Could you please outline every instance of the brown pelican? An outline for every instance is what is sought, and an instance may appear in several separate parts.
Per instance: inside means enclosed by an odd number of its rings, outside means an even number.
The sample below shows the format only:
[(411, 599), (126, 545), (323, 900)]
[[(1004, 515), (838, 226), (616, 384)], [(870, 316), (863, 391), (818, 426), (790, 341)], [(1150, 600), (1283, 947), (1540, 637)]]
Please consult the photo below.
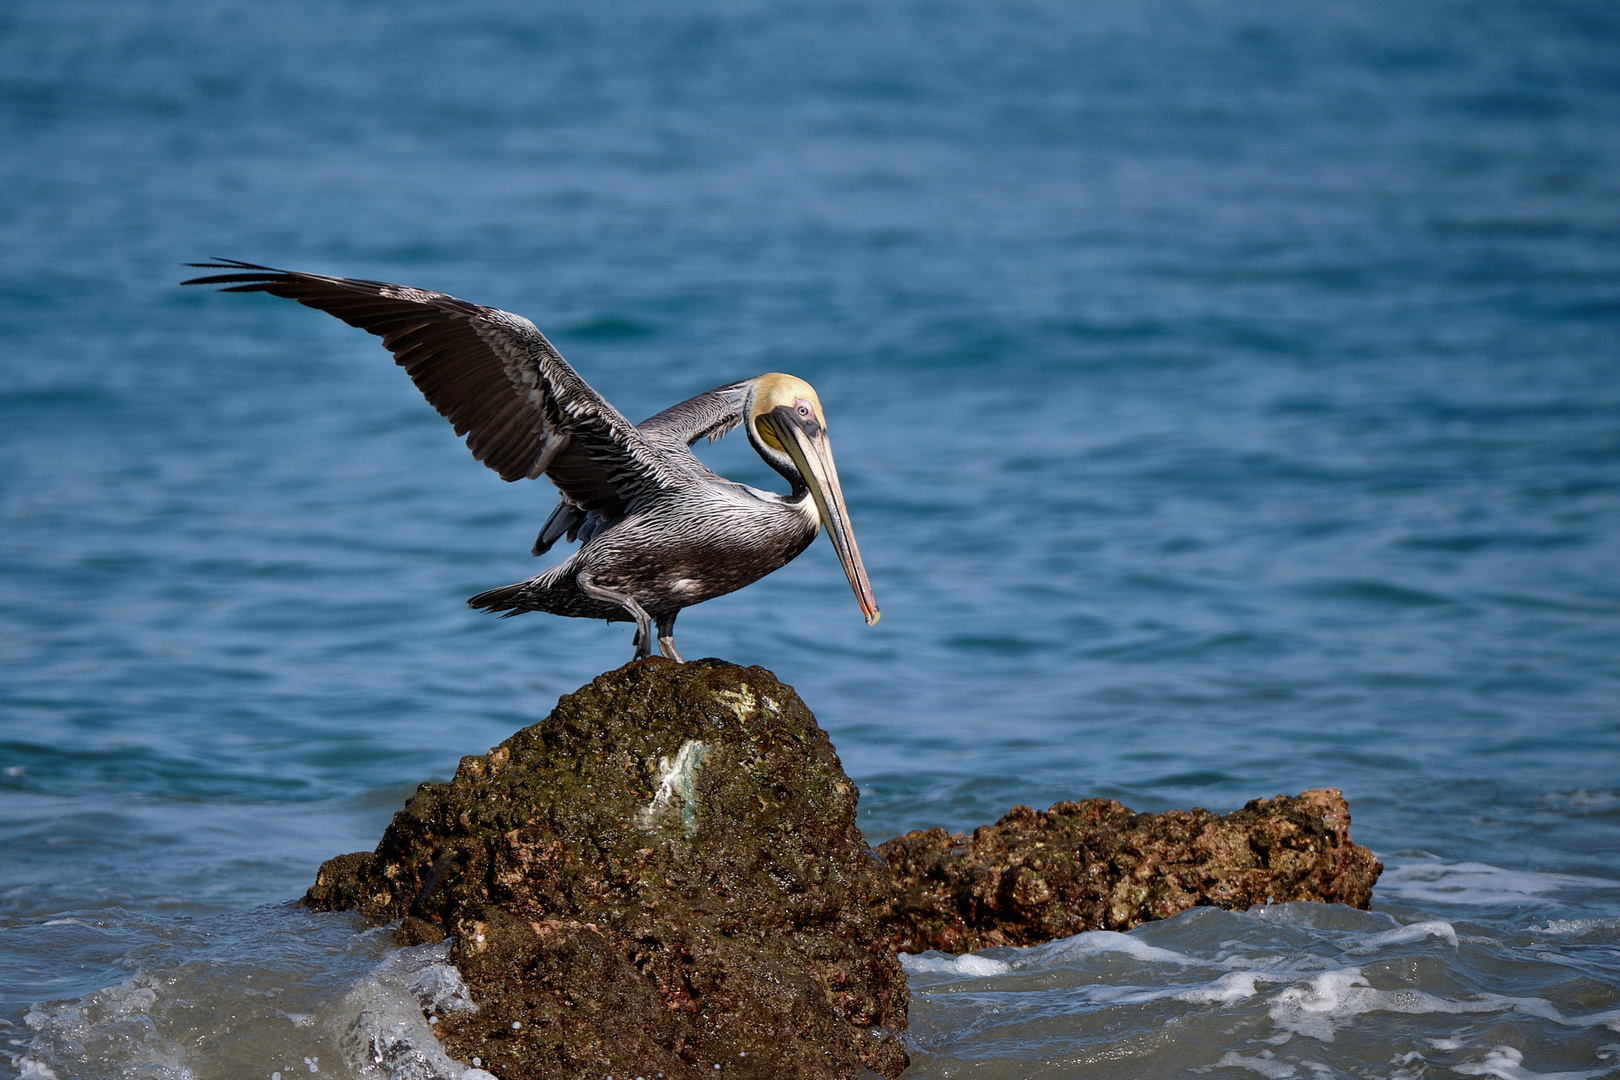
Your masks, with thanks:
[[(636, 659), (650, 655), (654, 622), (662, 654), (679, 662), (672, 627), (681, 609), (750, 584), (798, 556), (825, 525), (868, 624), (880, 618), (847, 515), (818, 397), (808, 382), (773, 372), (709, 390), (633, 425), (584, 381), (528, 319), (501, 310), (470, 304), (448, 295), (385, 283), (284, 271), (232, 259), (190, 265), (232, 272), (184, 282), (226, 285), (225, 292), (262, 292), (299, 301), (378, 336), (428, 400), (465, 438), (473, 456), (508, 481), (548, 475), (562, 498), (542, 528), (531, 554), (542, 555), (561, 537), (584, 542), (571, 557), (530, 580), (481, 593), (467, 601), (473, 607), (509, 616), (532, 611), (637, 624)], [(713, 441), (740, 424), (760, 456), (789, 482), (786, 497), (727, 480), (707, 469), (689, 449), (701, 437)]]

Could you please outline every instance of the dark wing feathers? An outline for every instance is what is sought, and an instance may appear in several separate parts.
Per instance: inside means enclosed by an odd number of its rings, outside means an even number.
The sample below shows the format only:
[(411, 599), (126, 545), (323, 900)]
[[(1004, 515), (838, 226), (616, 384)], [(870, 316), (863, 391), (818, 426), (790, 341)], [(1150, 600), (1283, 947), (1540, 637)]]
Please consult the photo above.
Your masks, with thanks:
[(531, 555), (538, 556), (545, 553), (555, 542), (566, 534), (571, 542), (575, 539), (587, 513), (565, 499), (560, 501), (543, 526), (531, 551)]
[[(474, 305), (444, 294), (378, 282), (290, 272), (227, 259), (194, 265), (231, 272), (194, 279), (185, 284), (218, 284), (230, 292), (262, 292), (295, 300), (379, 336), (427, 399), (463, 435), (472, 454), (509, 481), (546, 474), (556, 483), (565, 501), (584, 513), (566, 531), (576, 532), (589, 512), (605, 524), (618, 519), (637, 495), (681, 484), (690, 472), (665, 459), (659, 438), (647, 439), (579, 376), (530, 321), (502, 310)], [(722, 418), (707, 423), (720, 433), (737, 423)], [(660, 414), (655, 421), (693, 403), (689, 402)]]

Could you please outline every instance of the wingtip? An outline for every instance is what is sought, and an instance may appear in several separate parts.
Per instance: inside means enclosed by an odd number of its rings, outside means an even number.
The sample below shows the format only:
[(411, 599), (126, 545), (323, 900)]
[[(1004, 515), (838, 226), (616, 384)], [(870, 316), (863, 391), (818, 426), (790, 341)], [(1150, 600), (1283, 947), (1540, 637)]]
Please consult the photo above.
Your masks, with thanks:
[(194, 262), (182, 263), (183, 266), (202, 268), (235, 269), (256, 269), (265, 270), (270, 268), (238, 260), (214, 256), (210, 256), (206, 262)]
[[(180, 265), (193, 268), (244, 271), (251, 271), (254, 275), (286, 273), (284, 271), (243, 261), (218, 257), (211, 257), (211, 261), (184, 263)], [(181, 285), (222, 284), (236, 281), (251, 280), (240, 275), (210, 275), (181, 281)]]

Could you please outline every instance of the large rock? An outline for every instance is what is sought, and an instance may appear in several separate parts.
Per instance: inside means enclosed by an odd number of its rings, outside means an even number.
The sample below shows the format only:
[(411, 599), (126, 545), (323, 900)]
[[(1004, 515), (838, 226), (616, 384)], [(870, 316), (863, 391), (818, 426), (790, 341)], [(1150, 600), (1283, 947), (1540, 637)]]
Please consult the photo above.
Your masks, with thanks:
[(424, 785), (394, 818), (376, 851), (334, 858), (323, 866), (304, 903), (320, 909), (357, 909), (373, 922), (399, 921), (404, 944), (455, 937), (451, 960), (462, 971), (479, 1011), (440, 1018), (448, 1051), (507, 1080), (593, 1076), (674, 1080), (724, 1076), (822, 1078), (900, 1074), (908, 991), (895, 951), (965, 951), (995, 944), (1032, 944), (1089, 929), (1122, 929), (1199, 904), (1233, 907), (1311, 898), (1366, 906), (1379, 864), (1348, 839), (1349, 809), (1336, 790), (1258, 801), (1222, 818), (1203, 810), (1137, 815), (1112, 800), (1061, 803), (1042, 813), (1023, 806), (969, 836), (932, 828), (869, 849), (855, 824), (856, 794), (827, 737), (792, 690), (765, 671), (708, 660), (678, 665), (657, 657), (626, 665), (561, 700), (551, 715), (482, 756), (464, 758), (452, 782)]
[(357, 908), (372, 921), (403, 919), (406, 941), (455, 935), (451, 961), (460, 969), (480, 1010), (443, 1019), (439, 1029), (449, 1051), (506, 1079), (580, 1077), (851, 1077), (864, 1067), (893, 1078), (907, 1062), (896, 1032), (906, 1024), (908, 990), (896, 955), (884, 946), (876, 918), (891, 891), (890, 878), (855, 826), (857, 789), (845, 776), (830, 742), (794, 692), (765, 671), (705, 660), (681, 665), (654, 658), (628, 665), (563, 698), (548, 719), (515, 735), (485, 756), (465, 758), (451, 783), (425, 784), (393, 821), (375, 853), (339, 857), (324, 865), (305, 902), (321, 909)]
[(994, 825), (978, 827), (970, 836), (936, 828), (891, 839), (879, 848), (897, 878), (898, 889), (887, 921), (895, 948), (908, 953), (934, 949), (957, 953), (998, 945), (1031, 945), (1089, 930), (1123, 930), (1200, 905), (1242, 910), (1254, 905), (1297, 900), (1336, 902), (1366, 909), (1382, 866), (1369, 850), (1349, 841), (1349, 808), (1338, 789), (1315, 789), (1298, 795), (1255, 800), (1223, 817), (1202, 809), (1138, 815), (1111, 799), (1060, 802), (1045, 812), (1018, 805)]

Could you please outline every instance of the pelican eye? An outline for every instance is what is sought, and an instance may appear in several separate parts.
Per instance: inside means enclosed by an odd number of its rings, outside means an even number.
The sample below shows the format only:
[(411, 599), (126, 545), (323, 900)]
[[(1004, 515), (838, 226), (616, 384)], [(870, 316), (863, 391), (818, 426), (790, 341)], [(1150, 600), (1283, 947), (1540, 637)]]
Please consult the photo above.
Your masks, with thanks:
[(821, 429), (814, 406), (807, 399), (799, 398), (791, 408), (791, 416), (801, 429), (812, 435), (819, 433)]

